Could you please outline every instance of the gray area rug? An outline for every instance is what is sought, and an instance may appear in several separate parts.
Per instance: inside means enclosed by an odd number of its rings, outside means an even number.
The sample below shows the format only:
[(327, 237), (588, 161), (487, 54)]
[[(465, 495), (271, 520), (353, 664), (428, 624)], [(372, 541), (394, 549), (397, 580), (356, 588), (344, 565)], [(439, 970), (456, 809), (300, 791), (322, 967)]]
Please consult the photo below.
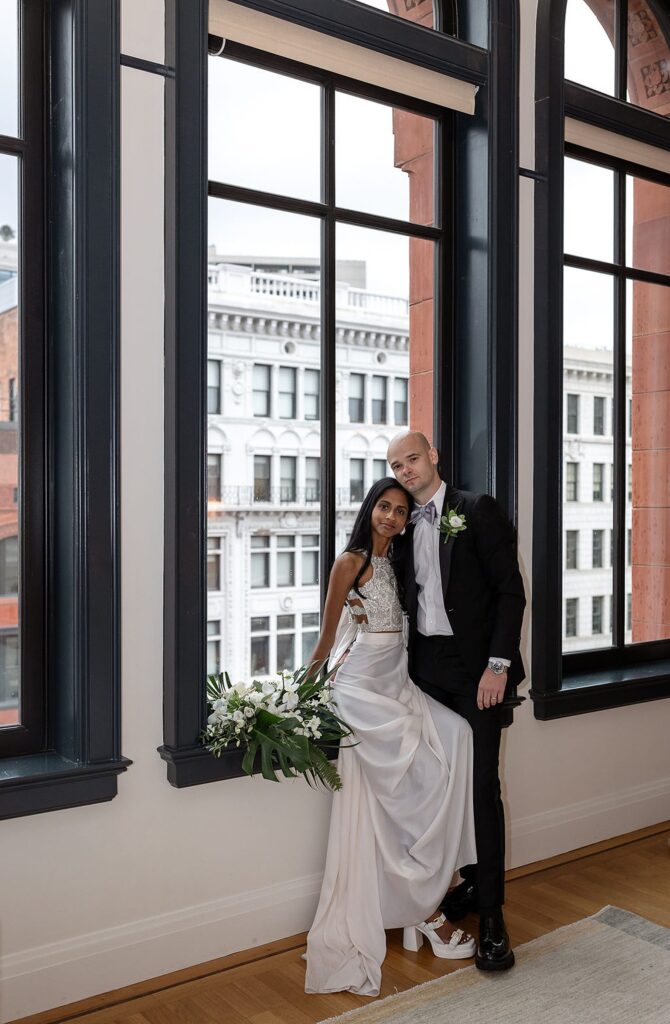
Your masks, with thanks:
[(609, 905), (594, 915), (549, 933), (516, 949), (516, 968), (500, 974), (484, 973), (472, 966), (331, 1019), (328, 1024), (343, 1022), (354, 1024), (504, 1024), (670, 1024), (670, 930), (624, 910)]

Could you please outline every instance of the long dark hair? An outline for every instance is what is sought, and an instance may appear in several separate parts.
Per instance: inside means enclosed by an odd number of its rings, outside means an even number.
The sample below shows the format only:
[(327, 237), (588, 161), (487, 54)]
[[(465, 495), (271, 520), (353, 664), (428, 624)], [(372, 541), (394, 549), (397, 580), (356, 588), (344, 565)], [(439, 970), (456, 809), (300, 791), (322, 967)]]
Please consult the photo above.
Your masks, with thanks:
[[(401, 491), (407, 499), (408, 505), (408, 517), (414, 506), (414, 500), (412, 496), (395, 478), (385, 477), (374, 483), (365, 496), (361, 505), (353, 527), (349, 541), (344, 550), (365, 555), (364, 563), (357, 574), (353, 584), (353, 590), (362, 598), (360, 591), (360, 581), (371, 561), (373, 542), (371, 520), (372, 512), (382, 495), (392, 488)], [(389, 558), (398, 577), (397, 564), (402, 554), (405, 539), (397, 534), (392, 540), (389, 552)]]

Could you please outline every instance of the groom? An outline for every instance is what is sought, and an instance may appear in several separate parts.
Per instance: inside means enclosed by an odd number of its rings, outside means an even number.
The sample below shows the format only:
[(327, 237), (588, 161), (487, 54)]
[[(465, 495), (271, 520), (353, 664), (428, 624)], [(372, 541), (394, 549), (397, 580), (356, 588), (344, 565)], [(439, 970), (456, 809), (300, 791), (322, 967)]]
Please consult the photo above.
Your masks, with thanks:
[[(476, 966), (487, 971), (507, 970), (515, 964), (501, 909), (504, 902), (504, 817), (498, 773), (502, 704), (507, 683), (516, 684), (525, 677), (518, 646), (526, 598), (516, 556), (512, 528), (493, 497), (458, 490), (440, 479), (437, 468), (438, 453), (421, 432), (409, 430), (393, 438), (386, 457), (396, 478), (412, 495), (417, 504), (410, 518), (408, 551), (404, 571), (404, 591), (409, 620), (409, 675), (422, 690), (466, 719), (472, 727), (474, 740), (473, 782), (475, 829), (478, 863), (461, 869), (463, 881), (445, 897), (442, 907), (448, 919), (458, 921), (471, 911), (479, 911), (480, 921)], [(441, 518), (452, 512), (452, 524)]]

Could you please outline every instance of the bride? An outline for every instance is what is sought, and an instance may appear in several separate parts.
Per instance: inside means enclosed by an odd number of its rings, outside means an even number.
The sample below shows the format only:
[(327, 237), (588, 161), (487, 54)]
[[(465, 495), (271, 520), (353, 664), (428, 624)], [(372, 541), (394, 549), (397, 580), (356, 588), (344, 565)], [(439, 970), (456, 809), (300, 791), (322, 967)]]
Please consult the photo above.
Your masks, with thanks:
[(379, 995), (382, 963), (386, 954), (385, 929), (404, 927), (404, 947), (416, 951), (426, 937), (438, 957), (459, 959), (475, 956), (475, 939), (448, 923), (437, 909), (458, 866), (476, 863), (472, 802), (472, 734), (464, 719), (421, 692), (408, 677), (402, 611), (394, 567), (402, 557), (403, 533), (414, 501), (392, 477), (375, 482), (363, 501), (348, 544), (332, 567), (320, 636), (314, 651), (314, 665), (323, 664), (330, 653), (330, 664), (339, 664), (332, 686), (338, 711), (355, 736), (340, 748), (338, 767), (344, 788), (333, 799), (325, 872), (316, 916), (307, 939), (307, 993), (349, 991), (368, 996)]

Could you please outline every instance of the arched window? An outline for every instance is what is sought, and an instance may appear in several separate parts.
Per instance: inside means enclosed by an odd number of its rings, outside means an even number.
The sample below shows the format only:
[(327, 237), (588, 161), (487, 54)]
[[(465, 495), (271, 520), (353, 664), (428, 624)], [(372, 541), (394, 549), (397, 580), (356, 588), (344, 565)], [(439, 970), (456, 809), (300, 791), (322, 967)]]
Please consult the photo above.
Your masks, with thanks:
[[(174, 344), (168, 346), (167, 394), (170, 446), (166, 472), (166, 722), (164, 755), (172, 783), (183, 785), (240, 772), (237, 751), (218, 760), (197, 756), (197, 740), (204, 718), (206, 623), (217, 624), (216, 640), (206, 648), (236, 679), (300, 666), (311, 650), (331, 564), (353, 524), (360, 501), (371, 484), (389, 471), (384, 458), (388, 439), (407, 423), (433, 437), (442, 454), (442, 473), (464, 485), (494, 491), (513, 515), (515, 502), (516, 172), (514, 19), (509, 5), (481, 4), (404, 0), (370, 4), (349, 0), (244, 3), (210, 0), (208, 26), (200, 3), (176, 13), (176, 196)], [(205, 592), (207, 555), (222, 539), (230, 554), (230, 585)], [(199, 103), (206, 72), (208, 87), (207, 161), (203, 126), (194, 131), (192, 107), (178, 107), (180, 92)], [(225, 452), (204, 448), (207, 408), (211, 438), (217, 424), (230, 440)], [(202, 481), (207, 460), (216, 459), (216, 494), (208, 502)], [(196, 49), (197, 26), (210, 31), (207, 69)], [(206, 386), (216, 362), (216, 400), (205, 406)], [(191, 264), (197, 249), (208, 256), (196, 281)], [(495, 63), (480, 43), (490, 33)]]
[(662, 5), (642, 0), (570, 0), (540, 6), (538, 22), (538, 106), (536, 212), (536, 370), (533, 631), (533, 692), (536, 714), (544, 718), (670, 694), (670, 615), (667, 598), (670, 581), (665, 533), (670, 514), (667, 452), (670, 435), (670, 133), (669, 21)]

